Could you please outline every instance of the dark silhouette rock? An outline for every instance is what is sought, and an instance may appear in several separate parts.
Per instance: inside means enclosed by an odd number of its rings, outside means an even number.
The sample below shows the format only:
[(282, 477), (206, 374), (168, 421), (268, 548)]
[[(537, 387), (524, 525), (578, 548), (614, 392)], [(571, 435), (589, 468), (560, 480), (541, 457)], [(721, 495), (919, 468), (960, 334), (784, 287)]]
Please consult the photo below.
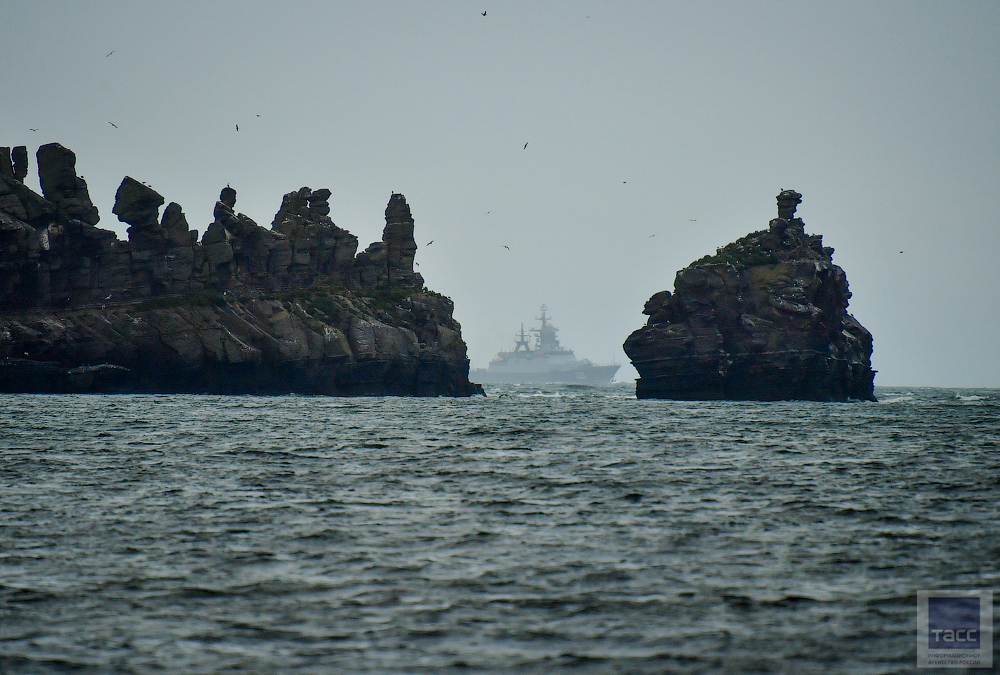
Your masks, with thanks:
[(414, 237), (414, 222), (408, 205), (403, 194), (393, 193), (385, 211), (386, 223), (383, 233), (383, 241), (385, 245), (387, 272), (390, 286), (421, 287), (423, 283), (423, 278), (412, 270), (417, 247)]
[(219, 200), (232, 211), (235, 207), (237, 196), (237, 191), (228, 185), (221, 190)]
[(112, 210), (119, 220), (132, 226), (144, 229), (155, 229), (157, 224), (159, 208), (165, 201), (164, 197), (148, 186), (126, 175), (115, 194), (115, 203)]
[(390, 287), (405, 288), (419, 288), (423, 286), (423, 277), (413, 271), (414, 258), (417, 247), (413, 234), (414, 222), (408, 205), (403, 194), (393, 193), (385, 211), (386, 223), (381, 242), (374, 242), (362, 253), (357, 256), (356, 264), (357, 280), (362, 286), (382, 288)]
[(162, 252), (165, 246), (166, 237), (159, 223), (159, 208), (165, 201), (164, 197), (151, 188), (130, 177), (125, 177), (117, 190), (112, 211), (121, 222), (125, 222), (130, 226), (127, 230), (133, 252), (150, 251)]
[(9, 147), (0, 147), (0, 178), (13, 179), (14, 177), (13, 165), (11, 155), (11, 151)]
[(648, 300), (642, 312), (650, 317), (646, 326), (631, 334), (623, 347), (639, 373), (636, 389), (638, 398), (783, 400), (873, 400), (872, 335), (846, 311), (851, 295), (844, 270), (832, 263), (833, 248), (822, 246), (822, 235), (805, 235), (803, 221), (794, 215), (802, 195), (787, 189), (778, 196), (779, 215), (766, 231), (753, 232), (676, 273), (674, 292), (661, 291)]
[(786, 221), (790, 221), (794, 218), (797, 207), (801, 202), (802, 195), (793, 190), (782, 190), (777, 197), (778, 211), (778, 218)]
[(26, 146), (14, 146), (11, 153), (12, 159), (12, 169), (14, 179), (23, 183), (28, 173), (28, 155)]
[(36, 154), (40, 185), (44, 197), (53, 203), (68, 218), (74, 218), (91, 225), (96, 225), (99, 221), (98, 209), (91, 201), (85, 180), (76, 174), (76, 156), (72, 151), (57, 143), (40, 146)]
[(172, 201), (164, 211), (162, 216), (161, 227), (168, 241), (172, 244), (178, 246), (190, 246), (194, 244), (197, 239), (197, 231), (190, 231), (188, 223), (180, 205)]
[(329, 189), (321, 189), (312, 192), (308, 197), (309, 209), (310, 214), (314, 217), (323, 217), (328, 216), (330, 212), (329, 199), (332, 193)]
[(356, 257), (358, 239), (329, 219), (331, 190), (302, 188), (285, 196), (271, 229), (260, 227), (248, 216), (235, 212), (237, 192), (227, 185), (215, 206), (212, 220), (200, 242), (178, 203), (170, 203), (159, 217), (165, 198), (147, 185), (127, 176), (118, 188), (112, 212), (128, 226), (128, 241), (119, 241), (113, 232), (93, 227), (98, 220), (81, 177), (75, 175), (75, 154), (55, 143), (40, 148), (37, 156), (44, 197), (24, 186), (20, 170), (28, 155), (14, 151), (9, 172), (0, 161), (0, 391), (75, 392), (171, 392), (444, 395), (463, 396), (483, 392), (468, 380), (469, 361), (450, 299), (425, 290), (421, 276), (413, 273), (413, 220), (402, 194), (391, 198), (383, 240)]

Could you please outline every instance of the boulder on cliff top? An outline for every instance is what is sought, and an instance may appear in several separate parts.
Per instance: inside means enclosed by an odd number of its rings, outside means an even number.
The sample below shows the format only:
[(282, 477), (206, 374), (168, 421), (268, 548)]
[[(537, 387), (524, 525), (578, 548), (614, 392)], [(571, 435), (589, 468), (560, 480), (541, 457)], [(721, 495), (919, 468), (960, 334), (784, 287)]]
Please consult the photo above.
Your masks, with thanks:
[(36, 153), (40, 186), (44, 197), (52, 202), (70, 218), (74, 218), (91, 225), (96, 225), (100, 219), (97, 207), (91, 201), (85, 180), (76, 174), (76, 157), (74, 152), (58, 143), (50, 143), (39, 147)]
[(802, 196), (791, 189), (778, 194), (779, 217), (771, 221), (769, 229), (749, 234), (677, 272), (673, 294), (664, 290), (652, 296), (642, 311), (650, 317), (646, 326), (632, 333), (623, 346), (640, 376), (635, 385), (638, 398), (766, 400), (873, 400), (872, 335), (846, 311), (851, 295), (844, 271), (832, 262), (833, 248), (823, 246), (821, 235), (805, 235), (803, 221), (794, 214)]
[(157, 223), (159, 208), (165, 201), (164, 197), (148, 186), (126, 175), (115, 194), (115, 201), (112, 211), (121, 221), (133, 226), (142, 227), (155, 227)]

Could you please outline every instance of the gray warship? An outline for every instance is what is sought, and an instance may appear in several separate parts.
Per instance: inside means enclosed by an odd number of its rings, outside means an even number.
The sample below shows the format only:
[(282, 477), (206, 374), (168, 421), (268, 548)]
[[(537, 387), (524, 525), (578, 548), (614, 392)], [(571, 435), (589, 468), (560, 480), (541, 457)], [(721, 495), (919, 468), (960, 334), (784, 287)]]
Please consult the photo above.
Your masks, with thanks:
[(527, 333), (534, 333), (534, 347), (531, 343), (531, 336), (527, 334), (522, 323), (520, 332), (515, 335), (516, 347), (511, 351), (500, 351), (490, 362), (488, 368), (471, 370), (469, 377), (471, 381), (483, 384), (565, 383), (586, 384), (608, 384), (619, 369), (620, 365), (596, 365), (585, 359), (577, 360), (573, 351), (562, 347), (556, 336), (558, 330), (549, 322), (551, 317), (547, 316), (547, 306), (541, 305), (541, 316), (535, 319), (541, 322), (540, 328), (532, 329)]

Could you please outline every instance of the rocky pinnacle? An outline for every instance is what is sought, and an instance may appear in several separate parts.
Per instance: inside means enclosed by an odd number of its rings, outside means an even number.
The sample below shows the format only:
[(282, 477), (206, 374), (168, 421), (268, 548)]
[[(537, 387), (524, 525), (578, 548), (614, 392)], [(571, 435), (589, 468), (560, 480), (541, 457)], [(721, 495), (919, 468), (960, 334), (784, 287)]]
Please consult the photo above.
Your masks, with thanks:
[(832, 262), (833, 248), (823, 246), (821, 235), (806, 235), (803, 221), (794, 215), (802, 196), (793, 190), (784, 190), (777, 196), (778, 214), (767, 230), (753, 232), (676, 272), (674, 290), (653, 294), (642, 312), (650, 317), (646, 326), (632, 333), (623, 346), (640, 376), (635, 386), (638, 398), (706, 399), (807, 400), (873, 400), (872, 336), (847, 310), (850, 293), (845, 272)]

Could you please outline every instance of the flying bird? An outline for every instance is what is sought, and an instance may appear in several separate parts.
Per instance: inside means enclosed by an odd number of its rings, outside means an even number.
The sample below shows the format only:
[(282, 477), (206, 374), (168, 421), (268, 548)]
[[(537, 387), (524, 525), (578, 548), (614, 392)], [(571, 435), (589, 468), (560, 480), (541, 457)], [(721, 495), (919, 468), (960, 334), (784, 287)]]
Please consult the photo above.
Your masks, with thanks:
[(117, 129), (118, 127), (114, 123), (109, 121), (109, 124), (115, 128)]
[(434, 243), (434, 240), (432, 240), (425, 246), (429, 246)]
[(113, 50), (107, 54), (106, 57), (106, 58), (111, 56), (114, 52), (116, 50)]
[(487, 15), (487, 11), (484, 11), (480, 14), (485, 17)]
[(691, 222), (697, 222), (697, 219), (688, 219), (690, 223)]
[(904, 251), (899, 251), (900, 254), (904, 253)]
[(38, 130), (37, 128), (29, 128), (29, 132), (30, 131), (34, 132)]
[(491, 211), (487, 211), (487, 212), (483, 214), (486, 215), (487, 215), (491, 213)]
[(523, 149), (526, 149), (528, 144), (527, 141), (524, 145)]
[(509, 246), (505, 245), (504, 244), (504, 248), (508, 250), (510, 250)]
[(257, 114), (256, 117), (261, 117), (261, 115), (259, 114)]
[(649, 238), (652, 238), (656, 236), (656, 233), (655, 233), (651, 235), (649, 235)]
[(238, 133), (239, 129), (238, 124), (234, 125), (236, 126), (236, 130)]

